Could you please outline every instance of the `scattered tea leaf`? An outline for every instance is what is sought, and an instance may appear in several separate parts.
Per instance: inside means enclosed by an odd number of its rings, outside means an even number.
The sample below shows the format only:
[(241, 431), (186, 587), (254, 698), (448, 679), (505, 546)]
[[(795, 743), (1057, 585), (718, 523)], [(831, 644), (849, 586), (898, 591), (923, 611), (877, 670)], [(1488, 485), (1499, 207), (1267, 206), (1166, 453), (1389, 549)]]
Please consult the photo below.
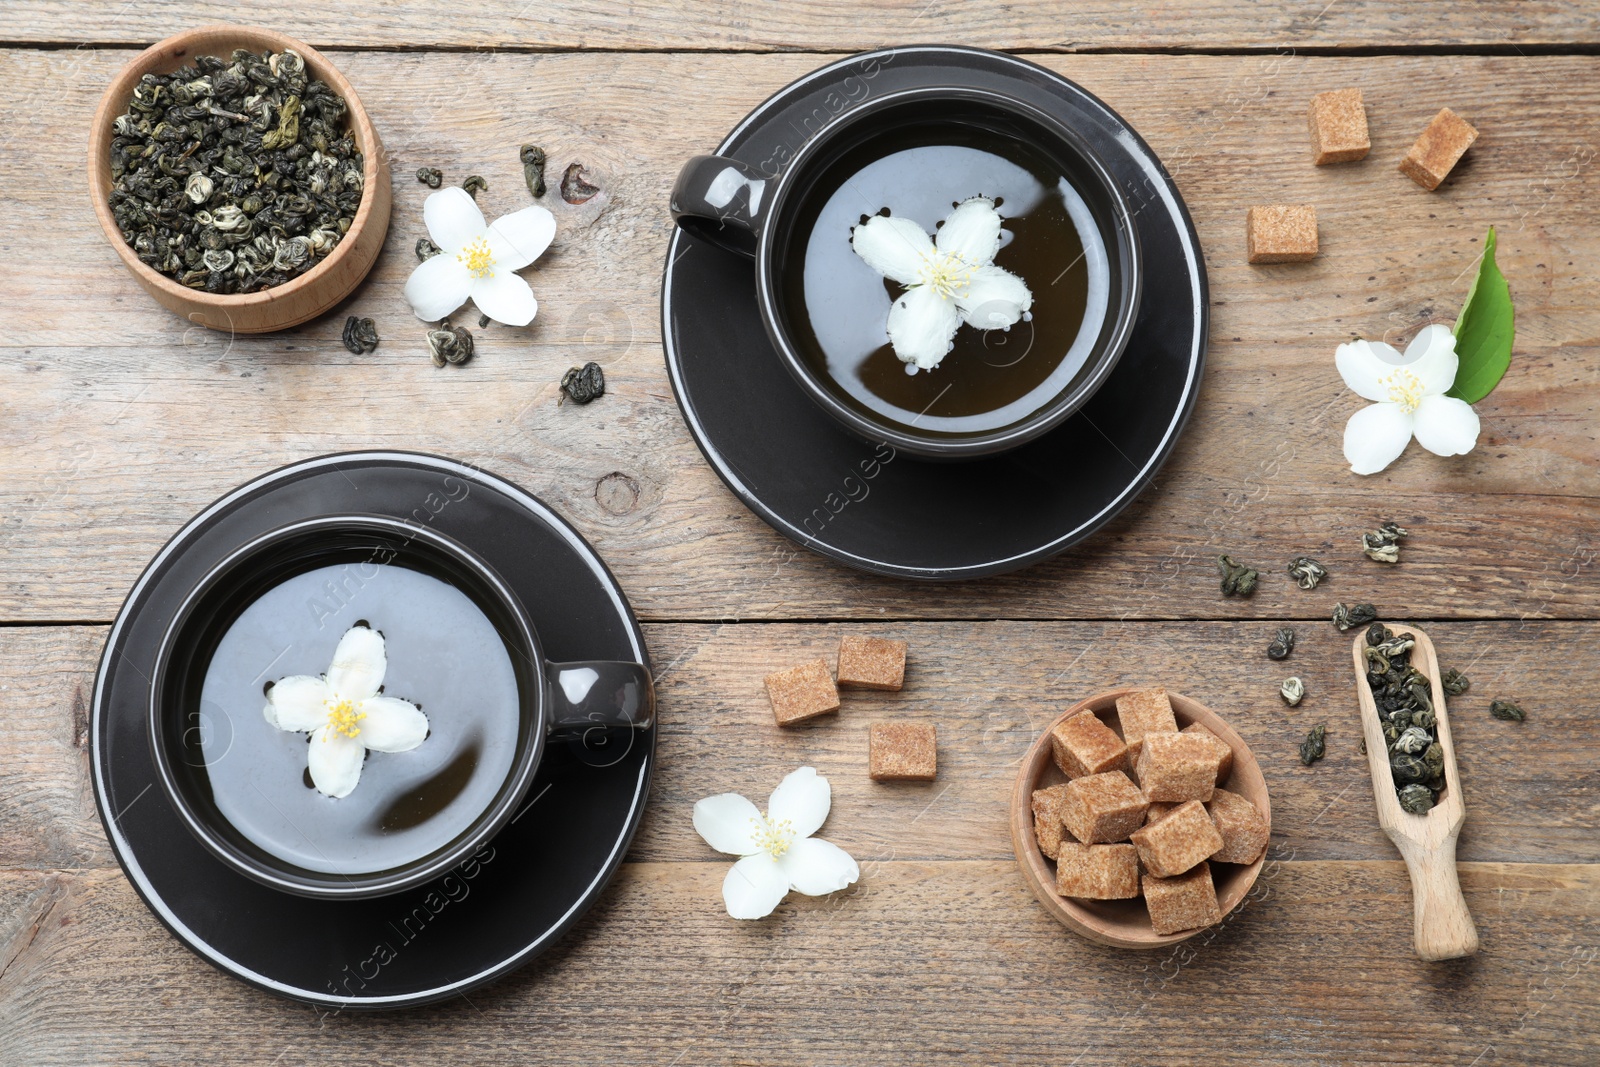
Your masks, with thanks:
[(530, 194), (534, 199), (542, 198), (547, 190), (544, 173), (547, 159), (545, 151), (533, 144), (524, 144), (520, 150), (520, 159), (523, 166), (525, 179)]
[(1375, 607), (1370, 604), (1359, 604), (1348, 607), (1341, 602), (1335, 605), (1331, 618), (1340, 631), (1347, 631), (1353, 627), (1366, 625), (1374, 621), (1377, 615)]
[(428, 331), (427, 335), (432, 361), (437, 368), (449, 364), (461, 365), (470, 360), (473, 354), (474, 345), (473, 336), (467, 328), (463, 327), (452, 328), (448, 319), (441, 321), (438, 328)]
[(587, 404), (605, 393), (605, 381), (603, 371), (598, 363), (591, 361), (580, 367), (570, 368), (563, 376), (560, 383), (561, 397), (558, 401), (558, 405), (568, 399), (579, 405)]
[(1375, 531), (1362, 534), (1362, 547), (1365, 555), (1378, 562), (1394, 564), (1399, 561), (1399, 542), (1408, 536), (1408, 531), (1392, 521), (1384, 523)]
[(1227, 555), (1219, 555), (1216, 560), (1221, 579), (1221, 590), (1224, 596), (1249, 596), (1254, 593), (1259, 575), (1258, 571), (1237, 562)]
[(1441, 687), (1447, 695), (1455, 696), (1467, 691), (1470, 686), (1470, 678), (1456, 669), (1449, 669), (1444, 672), (1440, 682)]
[(442, 172), (439, 168), (427, 167), (419, 167), (416, 172), (416, 178), (418, 182), (426, 185), (432, 189), (439, 189), (442, 184)]
[(1515, 702), (1502, 698), (1495, 698), (1490, 705), (1490, 712), (1493, 717), (1505, 721), (1524, 722), (1526, 713)]
[(1305, 694), (1304, 682), (1298, 676), (1293, 676), (1286, 679), (1280, 686), (1280, 696), (1287, 705), (1293, 707), (1300, 704)]
[(1328, 573), (1327, 569), (1312, 557), (1300, 556), (1291, 561), (1287, 568), (1288, 573), (1295, 578), (1300, 588), (1304, 590), (1312, 590)]
[(1281, 660), (1287, 658), (1295, 647), (1296, 633), (1292, 627), (1279, 627), (1275, 637), (1267, 649), (1267, 655), (1274, 660)]
[(1299, 746), (1299, 758), (1304, 765), (1309, 766), (1325, 756), (1325, 724), (1319, 723), (1312, 727), (1305, 739)]
[(343, 330), (342, 341), (346, 348), (353, 354), (358, 355), (374, 351), (379, 346), (379, 339), (373, 318), (358, 317), (353, 315), (348, 317)]
[(480, 175), (469, 175), (462, 183), (461, 187), (475, 199), (480, 192), (487, 191), (489, 186), (487, 180)]

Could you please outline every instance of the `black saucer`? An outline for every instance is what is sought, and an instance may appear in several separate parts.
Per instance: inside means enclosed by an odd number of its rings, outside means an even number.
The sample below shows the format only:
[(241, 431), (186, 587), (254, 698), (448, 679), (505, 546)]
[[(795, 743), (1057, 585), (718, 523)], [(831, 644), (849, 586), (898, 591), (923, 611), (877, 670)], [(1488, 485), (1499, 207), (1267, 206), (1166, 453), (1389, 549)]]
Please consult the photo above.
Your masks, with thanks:
[(770, 171), (832, 117), (880, 93), (931, 85), (968, 86), (1004, 92), (1060, 117), (1083, 134), (1121, 184), (1137, 219), (1147, 272), (1139, 319), (1116, 370), (1084, 408), (1060, 427), (1029, 445), (994, 458), (948, 463), (924, 461), (852, 438), (803, 394), (772, 349), (757, 310), (751, 262), (678, 231), (670, 243), (662, 300), (666, 361), (680, 407), (697, 444), (730, 489), (763, 520), (804, 546), (867, 571), (920, 579), (962, 579), (1007, 572), (1049, 557), (1093, 534), (1132, 500), (1164, 462), (1186, 423), (1199, 388), (1207, 340), (1207, 281), (1197, 236), (1177, 189), (1144, 141), (1103, 103), (1065, 78), (1015, 57), (974, 49), (929, 46), (883, 50), (834, 63), (786, 87), (749, 114), (715, 151)]
[(612, 659), (649, 663), (642, 634), (620, 589), (598, 556), (563, 519), (516, 485), (454, 461), (412, 453), (366, 452), (323, 457), (280, 469), (227, 494), (191, 521), (159, 552), (133, 588), (108, 637), (96, 682), (90, 741), (95, 796), (110, 842), (131, 882), (153, 912), (188, 947), (223, 970), (265, 990), (331, 1008), (385, 1008), (419, 1004), (450, 997), (501, 976), (545, 950), (589, 908), (619, 866), (643, 812), (654, 758), (654, 727), (613, 749), (551, 746), (518, 814), (476, 859), (422, 888), (371, 900), (331, 902), (279, 893), (230, 870), (208, 853), (180, 822), (157, 783), (144, 725), (156, 646), (180, 600), (211, 565), (253, 536), (297, 520), (350, 510), (409, 519), (456, 538), (483, 557), (518, 592), (553, 660)]

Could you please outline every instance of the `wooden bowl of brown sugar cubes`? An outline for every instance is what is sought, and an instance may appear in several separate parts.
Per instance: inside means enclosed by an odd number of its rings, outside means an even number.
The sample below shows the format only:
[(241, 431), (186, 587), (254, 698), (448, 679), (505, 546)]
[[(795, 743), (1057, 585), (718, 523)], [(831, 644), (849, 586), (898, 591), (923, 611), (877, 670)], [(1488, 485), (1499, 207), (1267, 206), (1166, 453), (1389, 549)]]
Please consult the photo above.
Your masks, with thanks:
[(1019, 771), (1012, 797), (1012, 839), (1019, 864), (1035, 896), (1060, 923), (1094, 941), (1117, 947), (1148, 949), (1173, 945), (1220, 921), (1244, 899), (1261, 871), (1270, 834), (1270, 805), (1265, 781), (1250, 748), (1218, 715), (1199, 702), (1161, 688), (1120, 688), (1092, 696), (1068, 708), (1030, 748)]

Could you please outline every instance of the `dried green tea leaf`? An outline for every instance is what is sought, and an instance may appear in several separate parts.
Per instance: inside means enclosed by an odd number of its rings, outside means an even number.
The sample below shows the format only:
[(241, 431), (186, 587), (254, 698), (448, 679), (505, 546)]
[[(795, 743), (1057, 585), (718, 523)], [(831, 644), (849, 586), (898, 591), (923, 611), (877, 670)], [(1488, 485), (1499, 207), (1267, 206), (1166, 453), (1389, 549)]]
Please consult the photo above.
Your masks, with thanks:
[(1375, 531), (1362, 534), (1362, 545), (1364, 553), (1373, 560), (1385, 563), (1397, 563), (1399, 558), (1399, 542), (1408, 535), (1408, 531), (1393, 522), (1386, 522)]
[(417, 168), (416, 175), (417, 181), (433, 189), (441, 188), (443, 173), (438, 168), (426, 167)]
[(1490, 712), (1494, 718), (1506, 721), (1521, 722), (1525, 720), (1525, 713), (1515, 702), (1501, 698), (1497, 698), (1491, 701)]
[(1443, 690), (1448, 696), (1455, 696), (1467, 691), (1470, 686), (1470, 678), (1456, 669), (1449, 669), (1444, 672), (1440, 683)]
[(536, 199), (543, 197), (547, 190), (545, 179), (546, 153), (540, 148), (531, 144), (521, 146), (519, 157), (523, 166), (525, 181), (531, 196)]
[(448, 319), (442, 320), (438, 328), (428, 331), (427, 336), (432, 361), (436, 367), (442, 367), (448, 364), (460, 365), (470, 360), (473, 354), (474, 345), (473, 336), (466, 327), (451, 327)]
[(345, 347), (353, 354), (358, 355), (374, 351), (379, 346), (379, 339), (373, 318), (363, 318), (352, 315), (348, 317), (343, 330), (342, 340)]
[(1267, 648), (1267, 655), (1274, 660), (1281, 660), (1287, 658), (1294, 649), (1296, 640), (1296, 631), (1290, 627), (1279, 627), (1275, 637)]
[(437, 255), (442, 254), (442, 250), (428, 237), (418, 238), (415, 248), (415, 253), (419, 263)]
[(1399, 803), (1403, 810), (1415, 814), (1421, 814), (1430, 810), (1435, 804), (1435, 794), (1427, 785), (1419, 784), (1411, 784), (1397, 790)]
[(1302, 680), (1296, 676), (1291, 676), (1280, 685), (1280, 696), (1286, 704), (1292, 707), (1300, 704), (1305, 694), (1305, 688)]
[(1429, 776), (1427, 765), (1417, 756), (1391, 751), (1390, 765), (1396, 787), (1425, 781)]
[(1288, 573), (1293, 576), (1301, 589), (1306, 590), (1312, 590), (1328, 573), (1326, 568), (1313, 558), (1305, 556), (1300, 556), (1291, 561), (1287, 568)]
[(1333, 623), (1342, 631), (1347, 631), (1353, 627), (1365, 625), (1374, 621), (1377, 614), (1375, 607), (1370, 604), (1359, 604), (1348, 607), (1341, 602), (1336, 604), (1331, 616)]
[(1305, 739), (1299, 746), (1299, 758), (1304, 765), (1309, 766), (1325, 756), (1325, 724), (1319, 723), (1312, 727)]
[(587, 404), (605, 393), (605, 381), (603, 371), (598, 363), (591, 361), (580, 367), (572, 367), (564, 374), (559, 386), (562, 396), (558, 401), (558, 405), (568, 399), (579, 405)]
[(479, 193), (488, 189), (488, 181), (480, 175), (472, 175), (464, 179), (461, 186), (468, 193), (475, 198)]
[(1216, 560), (1221, 579), (1221, 590), (1224, 596), (1249, 596), (1254, 593), (1259, 575), (1258, 571), (1237, 562), (1227, 555), (1219, 555)]
[(1455, 382), (1446, 394), (1474, 404), (1488, 395), (1504, 376), (1510, 364), (1515, 333), (1515, 313), (1508, 285), (1495, 260), (1496, 234), (1492, 225), (1485, 239), (1484, 250), (1473, 284), (1455, 324), (1456, 350), (1459, 362)]

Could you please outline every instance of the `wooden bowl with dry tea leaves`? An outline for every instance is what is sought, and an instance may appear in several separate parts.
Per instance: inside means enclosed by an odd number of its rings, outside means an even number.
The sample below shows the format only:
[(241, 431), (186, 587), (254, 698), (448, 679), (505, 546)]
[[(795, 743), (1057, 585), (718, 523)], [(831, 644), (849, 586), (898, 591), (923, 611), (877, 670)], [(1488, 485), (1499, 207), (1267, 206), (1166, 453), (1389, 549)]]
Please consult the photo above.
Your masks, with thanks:
[[(1091, 940), (1117, 948), (1156, 949), (1174, 945), (1207, 929), (1199, 927), (1170, 934), (1156, 934), (1143, 899), (1091, 900), (1065, 897), (1057, 893), (1055, 864), (1041, 852), (1035, 833), (1031, 801), (1033, 791), (1068, 781), (1052, 758), (1051, 731), (1056, 724), (1088, 708), (1120, 737), (1122, 733), (1116, 705), (1117, 699), (1139, 691), (1127, 686), (1097, 694), (1066, 708), (1030, 747), (1017, 774), (1011, 801), (1011, 828), (1014, 851), (1026, 882), (1045, 909), (1065, 926)], [(1169, 690), (1168, 695), (1179, 730), (1198, 722), (1233, 750), (1233, 768), (1219, 786), (1250, 800), (1270, 826), (1271, 814), (1267, 787), (1260, 766), (1247, 744), (1221, 717), (1200, 702)], [(1215, 863), (1211, 865), (1219, 909), (1224, 919), (1246, 898), (1265, 863), (1265, 854), (1250, 864)]]
[[(294, 38), (261, 28), (218, 25), (187, 31), (157, 43), (134, 58), (111, 83), (102, 98), (92, 124), (88, 160), (90, 188), (95, 211), (108, 240), (132, 275), (158, 302), (193, 323), (217, 330), (241, 333), (262, 333), (289, 328), (330, 310), (353, 291), (374, 265), (387, 231), (391, 210), (389, 165), (383, 146), (352, 86), (321, 53)], [(111, 155), (116, 119), (126, 113), (145, 74), (166, 75), (209, 55), (227, 62), (236, 48), (256, 53), (293, 51), (304, 59), (306, 77), (323, 82), (348, 105), (344, 121), (362, 157), (360, 201), (347, 231), (309, 268), (272, 287), (250, 292), (213, 292), (183, 284), (143, 261), (123, 235), (110, 203), (114, 180)], [(192, 171), (177, 177), (183, 190), (194, 173), (185, 162), (180, 168)], [(224, 121), (226, 116), (196, 116), (193, 121)], [(224, 177), (206, 174), (207, 181)]]

